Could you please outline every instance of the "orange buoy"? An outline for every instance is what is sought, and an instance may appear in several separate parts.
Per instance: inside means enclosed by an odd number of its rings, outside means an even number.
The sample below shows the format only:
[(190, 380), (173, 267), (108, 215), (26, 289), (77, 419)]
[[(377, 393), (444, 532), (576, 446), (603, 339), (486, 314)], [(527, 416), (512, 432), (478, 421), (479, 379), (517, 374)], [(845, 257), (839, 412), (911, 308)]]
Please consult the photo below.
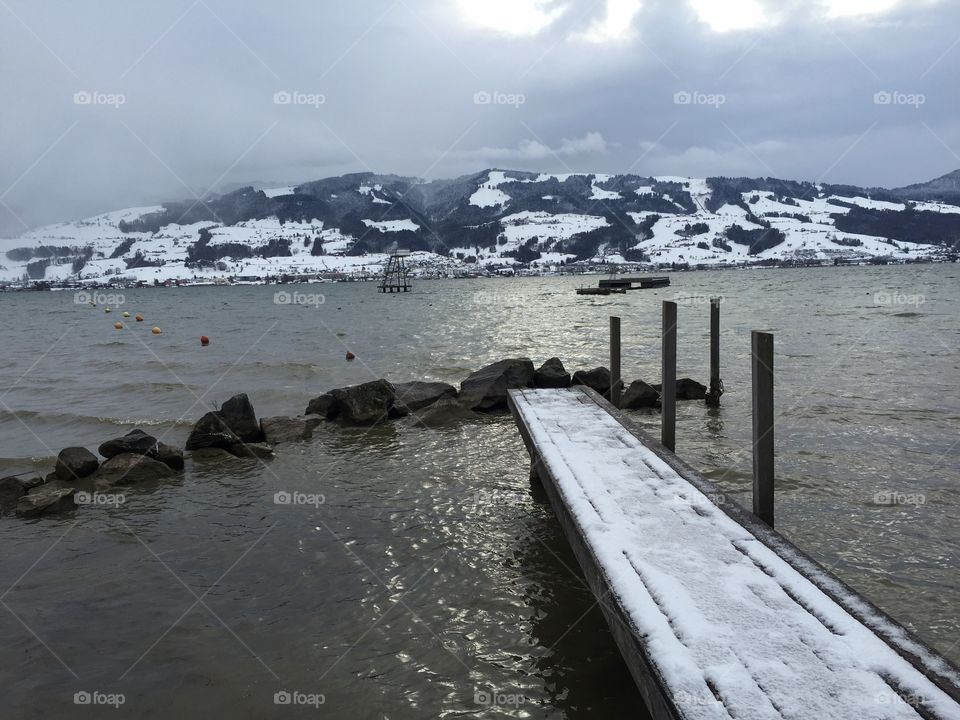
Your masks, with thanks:
[(142, 322), (143, 320), (143, 319), (142, 315), (138, 314), (135, 316), (135, 320), (138, 322)]
[(116, 330), (120, 330), (124, 327), (122, 323), (118, 321), (118, 322), (115, 323), (114, 326)]
[(355, 354), (350, 351), (347, 351), (346, 356), (346, 360), (350, 361), (355, 359)]
[(210, 341), (209, 337), (203, 334), (200, 338), (200, 342), (202, 346), (206, 346), (209, 345)]
[(159, 334), (161, 333), (161, 329), (159, 327), (155, 326), (154, 326), (151, 331), (154, 334)]

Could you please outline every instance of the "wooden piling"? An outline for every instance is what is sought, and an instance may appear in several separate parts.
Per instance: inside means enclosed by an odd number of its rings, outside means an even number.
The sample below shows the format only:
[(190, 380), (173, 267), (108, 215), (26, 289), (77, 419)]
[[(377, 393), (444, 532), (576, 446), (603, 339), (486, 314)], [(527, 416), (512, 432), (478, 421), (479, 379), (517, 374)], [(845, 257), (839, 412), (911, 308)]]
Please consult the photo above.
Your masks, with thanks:
[(774, 339), (772, 334), (752, 331), (752, 400), (753, 434), (753, 511), (756, 516), (772, 528), (774, 524)]
[(661, 443), (670, 450), (675, 452), (676, 420), (676, 373), (677, 351), (677, 306), (675, 302), (663, 301), (662, 328), (662, 377), (661, 400)]
[(704, 400), (708, 406), (719, 406), (723, 388), (720, 376), (720, 298), (715, 297), (710, 300), (710, 376), (709, 387)]
[(611, 316), (609, 320), (610, 322), (610, 360), (611, 382), (609, 397), (611, 404), (618, 408), (620, 407), (621, 387), (621, 318), (616, 316)]

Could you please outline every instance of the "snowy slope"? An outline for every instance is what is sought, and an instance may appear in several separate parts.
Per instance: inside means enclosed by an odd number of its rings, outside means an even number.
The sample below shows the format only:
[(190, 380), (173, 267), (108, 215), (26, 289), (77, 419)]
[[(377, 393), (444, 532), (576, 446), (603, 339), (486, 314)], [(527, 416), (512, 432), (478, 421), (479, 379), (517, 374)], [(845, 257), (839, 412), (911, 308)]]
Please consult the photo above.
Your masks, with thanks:
[[(733, 265), (761, 262), (802, 262), (865, 261), (878, 256), (900, 261), (944, 256), (952, 222), (960, 223), (960, 206), (938, 201), (894, 202), (890, 192), (880, 190), (881, 200), (847, 186), (828, 187), (771, 180), (728, 180), (579, 173), (545, 174), (492, 170), (455, 180), (431, 182), (369, 173), (332, 178), (300, 186), (241, 191), (209, 200), (232, 222), (192, 220), (204, 216), (197, 203), (132, 208), (30, 230), (16, 238), (0, 239), (0, 282), (31, 280), (106, 280), (119, 277), (144, 281), (333, 272), (359, 273), (379, 272), (390, 246), (398, 242), (416, 251), (424, 266), (466, 271), (473, 267), (527, 264), (536, 269), (573, 261), (644, 262), (654, 265)], [(945, 221), (942, 246), (895, 240), (883, 236), (837, 231), (838, 218), (850, 217), (848, 225), (882, 232), (887, 216), (915, 218), (910, 212)], [(855, 224), (851, 206), (884, 221)], [(774, 243), (731, 242), (730, 237), (774, 237)], [(739, 192), (742, 186), (777, 188)], [(922, 238), (937, 237), (939, 226)]]

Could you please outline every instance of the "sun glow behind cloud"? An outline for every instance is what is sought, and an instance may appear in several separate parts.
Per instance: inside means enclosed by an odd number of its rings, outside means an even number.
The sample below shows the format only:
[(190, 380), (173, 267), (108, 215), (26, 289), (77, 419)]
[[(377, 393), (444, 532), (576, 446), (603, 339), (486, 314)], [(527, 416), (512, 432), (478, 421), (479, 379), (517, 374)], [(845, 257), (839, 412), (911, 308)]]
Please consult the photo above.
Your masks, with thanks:
[(714, 0), (690, 0), (691, 5), (698, 15), (700, 20), (705, 23), (715, 32), (726, 32), (751, 29), (758, 27), (766, 23), (767, 17), (763, 5), (757, 0), (725, 0), (721, 2)]
[(607, 0), (606, 7), (606, 14), (603, 19), (595, 21), (582, 36), (585, 40), (598, 43), (602, 42), (622, 40), (629, 36), (632, 22), (634, 17), (641, 8), (643, 0)]
[(514, 36), (527, 36), (536, 35), (557, 20), (566, 10), (568, 6), (559, 4), (553, 0), (459, 0), (462, 14), (467, 23), (473, 26)]

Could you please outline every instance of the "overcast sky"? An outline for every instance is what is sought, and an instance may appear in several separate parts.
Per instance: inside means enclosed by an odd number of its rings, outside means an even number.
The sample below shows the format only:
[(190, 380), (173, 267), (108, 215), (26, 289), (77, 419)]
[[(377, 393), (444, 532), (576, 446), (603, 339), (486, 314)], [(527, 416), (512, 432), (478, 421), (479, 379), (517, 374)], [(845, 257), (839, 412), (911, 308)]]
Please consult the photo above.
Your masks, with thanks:
[(669, 175), (749, 175), (892, 186), (924, 181), (960, 168), (960, 121), (957, 74), (960, 63), (960, 3), (955, 0), (360, 0), (165, 0), (161, 2), (0, 0), (0, 233), (15, 234), (29, 226), (179, 198), (249, 182), (300, 181), (364, 170), (432, 178), (454, 176), (490, 167), (559, 172), (580, 171)]

